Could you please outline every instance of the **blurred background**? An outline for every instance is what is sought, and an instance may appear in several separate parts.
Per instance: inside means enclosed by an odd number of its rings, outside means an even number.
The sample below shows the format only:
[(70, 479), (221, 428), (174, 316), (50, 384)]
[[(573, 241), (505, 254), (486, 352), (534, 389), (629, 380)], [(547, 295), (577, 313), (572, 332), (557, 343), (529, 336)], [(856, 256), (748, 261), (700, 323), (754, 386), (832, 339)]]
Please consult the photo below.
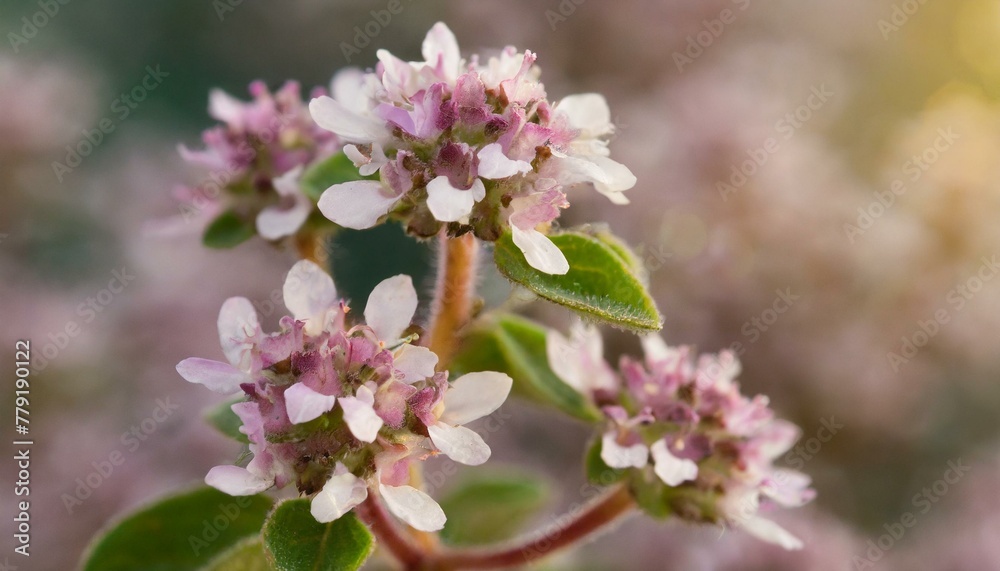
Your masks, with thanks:
[[(846, 0), (836, 3), (741, 0), (656, 1), (510, 0), (504, 2), (402, 1), (402, 10), (363, 46), (356, 36), (387, 2), (301, 0), (281, 3), (194, 0), (154, 3), (95, 0), (45, 9), (38, 1), (0, 3), (0, 182), (0, 253), (3, 379), (12, 379), (15, 340), (32, 339), (32, 542), (31, 565), (9, 556), (21, 569), (72, 569), (93, 533), (122, 511), (199, 482), (209, 467), (235, 459), (240, 447), (208, 429), (201, 415), (214, 401), (176, 375), (174, 365), (186, 356), (220, 357), (214, 322), (222, 300), (238, 294), (253, 299), (269, 324), (284, 310), (264, 307), (295, 257), (255, 239), (231, 251), (206, 251), (197, 235), (149, 236), (148, 222), (179, 213), (170, 191), (203, 175), (179, 160), (177, 143), (198, 147), (211, 87), (247, 100), (246, 86), (258, 78), (272, 87), (296, 78), (307, 92), (345, 65), (372, 66), (379, 46), (416, 60), (425, 30), (441, 19), (454, 30), (465, 54), (510, 44), (537, 52), (549, 97), (596, 90), (607, 95), (618, 128), (611, 152), (639, 177), (628, 207), (613, 206), (595, 192), (571, 195), (563, 226), (603, 220), (638, 249), (646, 263), (671, 343), (740, 353), (744, 392), (769, 394), (773, 407), (802, 427), (804, 437), (784, 462), (813, 476), (819, 496), (809, 507), (773, 516), (807, 541), (803, 552), (786, 553), (739, 533), (633, 519), (579, 552), (549, 560), (549, 569), (814, 570), (873, 569), (975, 570), (1000, 568), (1000, 319), (1000, 23), (1000, 4), (986, 0)], [(530, 405), (511, 403), (503, 409), (515, 419), (488, 436), (496, 465), (522, 466), (547, 476), (556, 490), (551, 514), (583, 501), (580, 462), (589, 432)], [(333, 261), (340, 291), (360, 301), (382, 278), (404, 271), (418, 274), (429, 253), (391, 228), (345, 235)], [(6, 491), (2, 499), (4, 556), (12, 552), (14, 496)], [(608, 357), (638, 348), (633, 338), (609, 331)], [(110, 474), (89, 478), (116, 452), (124, 459)], [(899, 538), (890, 535), (907, 512), (917, 519)], [(3, 390), (3, 418), (10, 418), (14, 390)], [(3, 482), (15, 481), (15, 463), (4, 461)], [(431, 484), (443, 489), (472, 469)], [(559, 324), (566, 314), (541, 308)]]

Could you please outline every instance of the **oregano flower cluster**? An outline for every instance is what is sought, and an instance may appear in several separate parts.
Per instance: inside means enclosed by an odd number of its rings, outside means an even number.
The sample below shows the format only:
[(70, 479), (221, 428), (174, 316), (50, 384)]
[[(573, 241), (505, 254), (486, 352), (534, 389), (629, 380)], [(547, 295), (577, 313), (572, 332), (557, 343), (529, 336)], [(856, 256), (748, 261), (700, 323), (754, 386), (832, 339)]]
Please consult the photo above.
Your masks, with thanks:
[(306, 260), (298, 262), (287, 275), (283, 290), (285, 303), (292, 314), (281, 319), (281, 331), (264, 334), (252, 304), (247, 298), (229, 298), (222, 307), (218, 321), (220, 341), (228, 363), (200, 358), (185, 359), (176, 368), (183, 378), (223, 394), (244, 393), (247, 399), (231, 406), (242, 422), (241, 432), (247, 436), (252, 457), (246, 467), (229, 465), (214, 467), (205, 478), (208, 484), (232, 495), (249, 495), (294, 484), (300, 493), (313, 496), (312, 513), (320, 523), (337, 519), (366, 499), (370, 489), (376, 490), (394, 514), (415, 528), (427, 531), (442, 529), (446, 515), (426, 493), (409, 485), (409, 464), (442, 453), (466, 465), (480, 465), (490, 457), (490, 449), (477, 433), (461, 425), (491, 413), (505, 401), (513, 381), (503, 373), (475, 372), (449, 382), (448, 373), (434, 371), (439, 358), (429, 349), (412, 344), (416, 336), (406, 334), (417, 306), (417, 295), (409, 276), (401, 275), (384, 280), (373, 290), (364, 312), (365, 322), (348, 327), (350, 307), (338, 298), (332, 278), (318, 265)]

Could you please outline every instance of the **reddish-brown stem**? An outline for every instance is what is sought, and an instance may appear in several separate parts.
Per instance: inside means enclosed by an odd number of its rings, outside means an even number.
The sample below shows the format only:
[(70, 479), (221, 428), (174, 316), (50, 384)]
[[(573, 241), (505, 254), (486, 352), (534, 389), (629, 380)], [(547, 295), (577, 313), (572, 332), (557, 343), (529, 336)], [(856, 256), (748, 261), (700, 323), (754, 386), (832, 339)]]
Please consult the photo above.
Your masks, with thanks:
[(454, 238), (449, 238), (442, 232), (439, 244), (439, 263), (432, 317), (427, 338), (425, 342), (426, 346), (436, 353), (439, 359), (438, 366), (439, 370), (446, 369), (457, 348), (459, 332), (471, 319), (473, 298), (476, 277), (478, 253), (478, 240), (470, 233)]
[(444, 552), (432, 557), (426, 564), (425, 568), (437, 571), (450, 571), (464, 569), (498, 569), (523, 566), (560, 550), (577, 544), (631, 511), (636, 505), (627, 487), (620, 486), (600, 498), (585, 508), (578, 515), (571, 512), (569, 521), (553, 525), (539, 533), (529, 537), (525, 541), (495, 549), (459, 550)]
[(294, 238), (295, 246), (300, 259), (311, 261), (319, 265), (329, 272), (329, 268), (326, 264), (327, 253), (325, 249), (325, 242), (327, 235), (322, 233), (308, 232), (300, 232)]
[(379, 545), (388, 550), (406, 571), (416, 571), (422, 569), (428, 554), (425, 550), (413, 542), (409, 536), (392, 518), (375, 495), (370, 495), (356, 510), (359, 516), (368, 525), (378, 541)]

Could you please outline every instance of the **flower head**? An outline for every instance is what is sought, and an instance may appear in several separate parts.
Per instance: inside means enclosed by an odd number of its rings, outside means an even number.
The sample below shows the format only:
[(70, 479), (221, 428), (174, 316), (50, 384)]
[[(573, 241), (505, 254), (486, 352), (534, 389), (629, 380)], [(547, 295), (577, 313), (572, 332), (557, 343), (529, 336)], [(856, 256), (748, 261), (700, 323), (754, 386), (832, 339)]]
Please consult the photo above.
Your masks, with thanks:
[(454, 35), (442, 22), (434, 25), (423, 42), (423, 62), (404, 62), (383, 49), (378, 52), (379, 65), (367, 74), (351, 68), (334, 77), (331, 96), (316, 97), (308, 106), (315, 121), (347, 143), (344, 150), (364, 176), (378, 172), (380, 178), (332, 185), (318, 202), (323, 215), (343, 226), (362, 229), (375, 225), (388, 213), (405, 221), (410, 232), (420, 236), (432, 236), (445, 226), (452, 235), (471, 231), (482, 240), (495, 241), (507, 228), (533, 268), (560, 275), (569, 270), (565, 257), (543, 233), (567, 205), (566, 190), (579, 183), (588, 183), (617, 204), (628, 203), (622, 192), (635, 185), (635, 178), (626, 167), (608, 158), (608, 139), (613, 129), (607, 104), (601, 94), (570, 95), (554, 105), (548, 101), (534, 53), (507, 47), (494, 57), (462, 59)]
[(250, 300), (232, 297), (223, 304), (218, 323), (221, 344), (228, 363), (198, 358), (185, 359), (176, 368), (183, 378), (224, 394), (243, 392), (247, 398), (231, 407), (240, 418), (253, 457), (246, 466), (217, 466), (206, 475), (206, 483), (232, 495), (253, 494), (294, 483), (301, 493), (314, 495), (311, 512), (322, 523), (336, 519), (366, 499), (370, 490), (377, 490), (393, 513), (417, 529), (432, 531), (442, 528), (446, 517), (430, 496), (408, 484), (410, 462), (442, 453), (465, 465), (483, 464), (491, 453), (480, 435), (462, 425), (493, 412), (505, 401), (513, 382), (505, 374), (489, 372), (471, 373), (449, 382), (447, 372), (436, 372), (437, 356), (428, 349), (411, 344), (415, 336), (407, 334), (418, 301), (410, 277), (401, 274), (381, 282), (371, 293), (364, 314), (366, 323), (347, 327), (348, 305), (339, 299), (332, 279), (315, 263), (301, 260), (289, 272), (283, 290), (285, 304), (293, 315), (282, 318), (280, 332), (263, 334)]
[(209, 170), (208, 181), (197, 187), (180, 187), (176, 193), (187, 218), (192, 211), (206, 218), (228, 209), (254, 225), (258, 234), (269, 241), (296, 234), (314, 208), (313, 202), (301, 192), (298, 182), (305, 167), (338, 153), (341, 144), (333, 134), (317, 126), (311, 119), (296, 82), (287, 82), (273, 94), (262, 81), (251, 83), (249, 90), (253, 99), (246, 103), (216, 88), (209, 94), (209, 114), (222, 123), (202, 133), (204, 150), (193, 150), (181, 145), (179, 151), (184, 160)]
[(799, 429), (790, 423), (775, 418), (766, 397), (747, 398), (741, 394), (736, 378), (741, 369), (734, 354), (704, 355), (695, 361), (688, 347), (670, 348), (658, 337), (644, 337), (645, 360), (622, 359), (616, 374), (604, 361), (602, 347), (597, 329), (577, 324), (568, 339), (557, 332), (550, 332), (546, 343), (551, 367), (563, 380), (593, 400), (604, 411), (607, 423), (599, 443), (601, 460), (610, 468), (629, 471), (633, 486), (652, 490), (662, 508), (687, 520), (739, 526), (757, 537), (793, 550), (802, 546), (799, 540), (773, 522), (757, 515), (764, 503), (797, 508), (815, 496), (807, 475), (773, 466), (775, 460), (790, 449), (799, 436)]

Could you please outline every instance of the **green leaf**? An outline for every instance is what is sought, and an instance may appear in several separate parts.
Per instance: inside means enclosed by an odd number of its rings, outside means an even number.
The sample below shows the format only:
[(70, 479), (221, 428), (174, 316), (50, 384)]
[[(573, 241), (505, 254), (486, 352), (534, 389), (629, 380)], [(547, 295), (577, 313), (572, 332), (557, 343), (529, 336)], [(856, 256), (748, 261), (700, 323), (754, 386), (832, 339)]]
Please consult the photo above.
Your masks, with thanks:
[(246, 241), (256, 233), (254, 223), (237, 215), (234, 211), (230, 210), (223, 213), (210, 223), (203, 234), (203, 244), (208, 247), (222, 249), (232, 248)]
[(440, 502), (448, 518), (441, 535), (446, 542), (455, 545), (472, 545), (504, 541), (516, 535), (545, 505), (548, 495), (547, 485), (524, 474), (497, 474), (463, 482)]
[(621, 250), (608, 245), (604, 240), (579, 232), (568, 232), (549, 236), (569, 261), (570, 269), (566, 275), (552, 275), (541, 272), (529, 266), (523, 254), (514, 244), (511, 234), (507, 232), (495, 244), (494, 259), (499, 271), (512, 281), (555, 303), (568, 307), (590, 319), (603, 321), (615, 326), (639, 331), (657, 331), (662, 328), (661, 318), (654, 302), (640, 279), (631, 268), (632, 263), (626, 261)]
[(100, 534), (84, 556), (83, 571), (183, 571), (200, 569), (203, 565), (246, 538), (257, 536), (272, 505), (272, 500), (264, 495), (233, 497), (211, 488), (203, 487), (156, 503), (130, 515)]
[(602, 439), (599, 435), (590, 446), (587, 451), (585, 460), (587, 476), (590, 482), (598, 485), (607, 486), (622, 480), (627, 474), (626, 470), (612, 468), (605, 463), (601, 457), (602, 447)]
[(254, 537), (240, 543), (217, 557), (199, 571), (273, 571), (273, 567), (267, 561), (264, 549), (259, 537)]
[(553, 406), (574, 417), (589, 422), (596, 422), (603, 419), (603, 415), (589, 400), (558, 377), (549, 366), (546, 350), (546, 329), (530, 320), (509, 314), (502, 314), (485, 322), (469, 333), (452, 365), (452, 371), (456, 376), (469, 372), (491, 370), (506, 373), (514, 380), (514, 388), (517, 393), (541, 403)]
[(373, 536), (365, 525), (351, 512), (334, 521), (326, 524), (317, 522), (310, 512), (310, 499), (303, 498), (286, 501), (279, 505), (265, 523), (262, 534), (264, 545), (274, 566), (277, 571), (346, 571), (358, 569), (370, 555), (374, 546)]
[(339, 153), (326, 160), (313, 165), (304, 172), (300, 180), (300, 187), (304, 194), (318, 201), (321, 195), (332, 185), (356, 180), (379, 180), (378, 173), (367, 176), (362, 176), (349, 158), (343, 153)]
[(234, 439), (245, 444), (249, 444), (248, 436), (238, 430), (242, 425), (242, 420), (232, 411), (231, 406), (236, 403), (242, 402), (246, 399), (240, 398), (230, 400), (208, 410), (205, 414), (206, 421), (224, 435)]

